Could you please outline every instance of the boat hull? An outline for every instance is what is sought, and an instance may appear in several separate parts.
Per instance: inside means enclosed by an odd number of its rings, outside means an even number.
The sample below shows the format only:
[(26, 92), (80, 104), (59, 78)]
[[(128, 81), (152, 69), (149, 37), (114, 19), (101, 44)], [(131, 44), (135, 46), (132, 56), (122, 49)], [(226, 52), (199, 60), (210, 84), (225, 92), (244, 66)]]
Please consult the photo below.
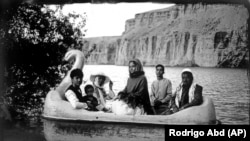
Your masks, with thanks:
[(83, 69), (84, 59), (83, 53), (77, 50), (70, 50), (65, 56), (66, 61), (75, 56), (75, 62), (72, 68), (56, 89), (49, 92), (46, 96), (43, 115), (44, 119), (44, 130), (46, 141), (66, 141), (79, 140), (98, 141), (96, 140), (109, 141), (116, 140), (123, 141), (136, 141), (140, 140), (147, 141), (160, 141), (165, 140), (165, 128), (169, 125), (199, 125), (216, 124), (216, 118), (214, 106), (212, 100), (208, 97), (203, 97), (203, 102), (201, 105), (188, 108), (171, 115), (139, 115), (135, 116), (131, 115), (116, 115), (113, 113), (93, 112), (82, 109), (73, 109), (69, 102), (65, 100), (64, 94), (67, 87), (72, 83), (69, 75), (72, 70), (76, 68)]
[(45, 137), (47, 141), (70, 141), (74, 140), (89, 141), (101, 141), (99, 140), (106, 141), (153, 141), (151, 140), (157, 141), (161, 141), (165, 140), (165, 132), (164, 125), (157, 125), (137, 124), (119, 123), (101, 122), (71, 121), (67, 121), (47, 120), (45, 118), (44, 123), (44, 131)]
[(113, 113), (94, 112), (81, 109), (73, 109), (69, 102), (61, 98), (60, 94), (56, 91), (52, 91), (47, 94), (44, 107), (44, 112), (43, 117), (48, 119), (61, 120), (82, 121), (97, 122), (101, 122), (124, 123), (144, 124), (165, 125), (174, 125), (178, 124), (185, 125), (193, 125), (216, 124), (216, 118), (214, 106), (212, 100), (208, 97), (203, 97), (203, 102), (201, 105), (188, 108), (171, 115), (139, 115), (135, 116), (127, 115), (116, 115)]

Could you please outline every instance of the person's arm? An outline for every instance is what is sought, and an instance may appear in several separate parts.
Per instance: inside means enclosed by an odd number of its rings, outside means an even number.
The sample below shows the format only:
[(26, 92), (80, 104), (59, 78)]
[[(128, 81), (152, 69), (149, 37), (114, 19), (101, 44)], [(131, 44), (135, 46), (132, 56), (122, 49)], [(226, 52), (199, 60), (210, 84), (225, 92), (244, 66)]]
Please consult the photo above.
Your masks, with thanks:
[(97, 99), (93, 96), (93, 105), (96, 106), (98, 105), (98, 103)]
[(162, 103), (166, 103), (170, 101), (172, 97), (172, 84), (170, 80), (167, 86), (167, 90), (166, 93), (167, 93), (164, 99), (161, 100)]
[(155, 89), (153, 84), (155, 83), (152, 83), (151, 88), (151, 93), (149, 94), (151, 105), (152, 106), (154, 106), (155, 103), (154, 102), (156, 98), (155, 97)]
[(138, 99), (142, 99), (143, 104), (144, 102), (144, 107), (147, 114), (154, 114), (154, 109), (151, 105), (149, 97), (148, 88), (147, 81), (146, 77), (143, 77), (139, 84), (137, 92), (133, 93), (132, 96), (138, 98)]
[[(113, 98), (114, 100), (119, 99), (121, 99), (122, 94), (127, 94), (127, 84), (124, 89), (122, 91), (118, 92), (118, 94)], [(128, 82), (127, 81), (127, 83), (128, 83)]]
[[(148, 94), (147, 80), (144, 76), (143, 80), (142, 78), (140, 82), (139, 82), (137, 91), (133, 93), (133, 96), (138, 97), (145, 97), (143, 96), (145, 92), (146, 93)], [(148, 96), (149, 98), (149, 95)]]
[(87, 104), (85, 103), (79, 102), (79, 101), (75, 94), (72, 90), (67, 90), (65, 94), (65, 96), (70, 103), (74, 109), (76, 109), (87, 108)]
[(113, 88), (113, 83), (110, 79), (109, 86), (109, 90), (108, 99), (112, 99), (115, 98), (115, 94), (112, 88)]
[(174, 113), (179, 111), (179, 109), (176, 104), (175, 101), (175, 99), (177, 95), (177, 91), (175, 91), (172, 96), (171, 99), (170, 104), (169, 108), (170, 106), (170, 110), (174, 111), (172, 112)]
[(201, 86), (197, 85), (196, 86), (194, 93), (194, 98), (190, 103), (183, 105), (181, 109), (184, 109), (192, 106), (196, 106), (201, 104), (202, 102), (202, 92), (203, 88)]
[(155, 116), (157, 114), (155, 109), (154, 106), (151, 106), (153, 113)]

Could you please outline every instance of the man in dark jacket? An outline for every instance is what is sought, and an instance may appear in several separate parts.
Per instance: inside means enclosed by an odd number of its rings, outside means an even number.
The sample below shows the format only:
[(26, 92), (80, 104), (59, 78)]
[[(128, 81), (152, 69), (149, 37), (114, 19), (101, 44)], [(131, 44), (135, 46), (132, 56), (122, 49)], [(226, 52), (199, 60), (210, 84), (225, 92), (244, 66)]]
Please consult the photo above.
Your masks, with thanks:
[(182, 72), (182, 82), (177, 88), (174, 94), (173, 95), (171, 108), (174, 113), (189, 107), (199, 105), (202, 103), (202, 86), (198, 85), (199, 84), (194, 83), (193, 75), (190, 69), (184, 69)]

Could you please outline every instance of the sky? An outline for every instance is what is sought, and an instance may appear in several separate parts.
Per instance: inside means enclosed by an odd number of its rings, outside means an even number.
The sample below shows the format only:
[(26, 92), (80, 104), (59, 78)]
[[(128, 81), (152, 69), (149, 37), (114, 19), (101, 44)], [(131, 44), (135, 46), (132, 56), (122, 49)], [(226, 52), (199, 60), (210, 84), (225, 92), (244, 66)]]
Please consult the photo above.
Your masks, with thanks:
[(170, 4), (148, 3), (126, 3), (110, 4), (106, 3), (98, 4), (93, 4), (87, 3), (85, 4), (77, 4), (65, 5), (62, 10), (65, 14), (69, 12), (73, 12), (81, 14), (86, 13), (87, 19), (85, 29), (86, 27), (87, 31), (85, 35), (85, 37), (89, 37), (110, 36), (120, 36), (125, 29), (125, 21), (128, 19), (134, 18), (135, 14), (158, 9), (166, 8), (170, 6), (173, 6), (175, 4)]

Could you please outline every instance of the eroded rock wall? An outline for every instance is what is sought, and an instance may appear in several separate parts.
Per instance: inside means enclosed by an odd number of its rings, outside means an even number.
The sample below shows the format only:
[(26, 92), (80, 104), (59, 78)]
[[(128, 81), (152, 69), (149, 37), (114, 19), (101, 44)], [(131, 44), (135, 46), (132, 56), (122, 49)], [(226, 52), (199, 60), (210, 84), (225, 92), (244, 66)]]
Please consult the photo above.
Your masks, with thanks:
[(94, 43), (96, 45), (95, 49), (91, 53), (89, 57), (87, 57), (86, 62), (88, 64), (115, 64), (115, 60), (116, 50), (120, 43), (120, 37), (118, 36), (113, 36), (109, 37), (101, 37), (85, 38), (84, 42), (83, 51), (85, 53), (92, 49)]
[(249, 16), (247, 9), (242, 5), (207, 5), (197, 4), (193, 5), (177, 5), (169, 8), (156, 10), (138, 14), (136, 14), (134, 19), (130, 19), (126, 22), (125, 29), (121, 39), (121, 42), (117, 49), (115, 57), (115, 64), (120, 65), (126, 65), (128, 60), (132, 58), (138, 58), (142, 61), (144, 65), (153, 65), (161, 63), (167, 66), (191, 66), (214, 67), (239, 67), (245, 64), (246, 60), (249, 58), (247, 44), (247, 20)]

